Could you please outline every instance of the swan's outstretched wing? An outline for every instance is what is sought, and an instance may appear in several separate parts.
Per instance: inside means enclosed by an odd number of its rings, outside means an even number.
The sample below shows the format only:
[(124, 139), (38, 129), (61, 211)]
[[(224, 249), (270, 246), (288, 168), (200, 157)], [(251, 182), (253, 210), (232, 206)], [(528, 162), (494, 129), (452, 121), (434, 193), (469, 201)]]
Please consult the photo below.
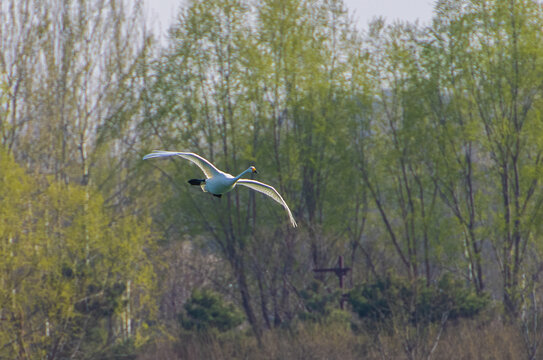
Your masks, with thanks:
[(245, 186), (269, 196), (283, 206), (287, 212), (291, 223), (293, 227), (298, 226), (288, 206), (284, 200), (274, 187), (254, 180), (246, 179), (241, 179), (236, 182), (237, 184)]
[(205, 174), (206, 178), (210, 178), (221, 173), (218, 169), (206, 159), (194, 153), (188, 152), (184, 152), (162, 151), (157, 150), (153, 152), (144, 156), (143, 160), (154, 158), (162, 157), (179, 156), (188, 160), (196, 164)]

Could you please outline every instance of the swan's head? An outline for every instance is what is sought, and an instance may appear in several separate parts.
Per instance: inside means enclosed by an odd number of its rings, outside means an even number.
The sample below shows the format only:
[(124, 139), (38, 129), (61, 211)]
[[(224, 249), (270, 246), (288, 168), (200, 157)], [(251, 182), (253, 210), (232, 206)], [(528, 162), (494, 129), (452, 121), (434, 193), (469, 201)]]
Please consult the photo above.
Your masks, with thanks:
[(252, 172), (253, 173), (258, 173), (255, 167), (253, 166), (251, 166), (250, 169)]

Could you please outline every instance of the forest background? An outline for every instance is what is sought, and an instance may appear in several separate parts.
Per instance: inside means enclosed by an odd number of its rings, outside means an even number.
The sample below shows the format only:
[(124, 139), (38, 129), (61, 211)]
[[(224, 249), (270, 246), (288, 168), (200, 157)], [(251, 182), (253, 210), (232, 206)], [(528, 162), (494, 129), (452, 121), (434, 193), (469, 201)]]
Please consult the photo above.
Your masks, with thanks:
[[(321, 359), (537, 358), (541, 356), (543, 241), (543, 7), (534, 0), (438, 0), (430, 26), (377, 19), (362, 31), (357, 31), (341, 0), (191, 0), (181, 9), (165, 43), (158, 42), (144, 19), (142, 0), (1, 0), (0, 13), (0, 359), (304, 358)], [(142, 156), (154, 149), (194, 151), (234, 175), (253, 164), (259, 169), (258, 179), (276, 187), (292, 210), (300, 227), (291, 229), (282, 207), (257, 193), (238, 189), (218, 200), (185, 183), (201, 171), (184, 160), (142, 161)], [(313, 269), (335, 267), (340, 255), (350, 269), (340, 290), (334, 274), (313, 273)]]

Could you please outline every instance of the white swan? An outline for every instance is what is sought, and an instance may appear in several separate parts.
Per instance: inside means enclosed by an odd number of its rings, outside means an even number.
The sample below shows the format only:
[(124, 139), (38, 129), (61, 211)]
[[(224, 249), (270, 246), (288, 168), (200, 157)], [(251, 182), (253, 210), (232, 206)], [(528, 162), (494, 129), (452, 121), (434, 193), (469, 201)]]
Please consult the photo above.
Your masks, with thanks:
[(206, 159), (194, 153), (189, 152), (155, 151), (144, 156), (143, 160), (153, 158), (179, 156), (196, 164), (202, 170), (207, 179), (192, 179), (188, 181), (191, 185), (199, 185), (204, 192), (209, 192), (215, 196), (220, 198), (223, 194), (233, 190), (236, 185), (242, 185), (267, 195), (282, 205), (287, 212), (291, 223), (293, 227), (298, 226), (288, 206), (284, 200), (274, 187), (254, 180), (240, 178), (247, 173), (257, 173), (256, 169), (253, 165), (235, 177), (218, 169)]

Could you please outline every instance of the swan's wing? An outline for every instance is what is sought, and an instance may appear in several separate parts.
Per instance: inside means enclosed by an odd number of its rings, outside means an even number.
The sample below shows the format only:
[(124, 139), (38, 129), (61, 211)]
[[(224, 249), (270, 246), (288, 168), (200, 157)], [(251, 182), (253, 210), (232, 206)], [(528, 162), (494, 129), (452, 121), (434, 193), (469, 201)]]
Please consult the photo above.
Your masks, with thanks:
[(284, 200), (274, 187), (254, 180), (246, 179), (240, 179), (235, 183), (237, 184), (245, 186), (269, 196), (284, 207), (288, 214), (291, 223), (293, 227), (298, 226), (288, 206)]
[(221, 173), (218, 169), (206, 159), (194, 153), (188, 152), (159, 151), (157, 150), (153, 152), (144, 156), (143, 160), (154, 158), (162, 157), (179, 156), (192, 162), (198, 166), (205, 174), (206, 178), (210, 178)]

